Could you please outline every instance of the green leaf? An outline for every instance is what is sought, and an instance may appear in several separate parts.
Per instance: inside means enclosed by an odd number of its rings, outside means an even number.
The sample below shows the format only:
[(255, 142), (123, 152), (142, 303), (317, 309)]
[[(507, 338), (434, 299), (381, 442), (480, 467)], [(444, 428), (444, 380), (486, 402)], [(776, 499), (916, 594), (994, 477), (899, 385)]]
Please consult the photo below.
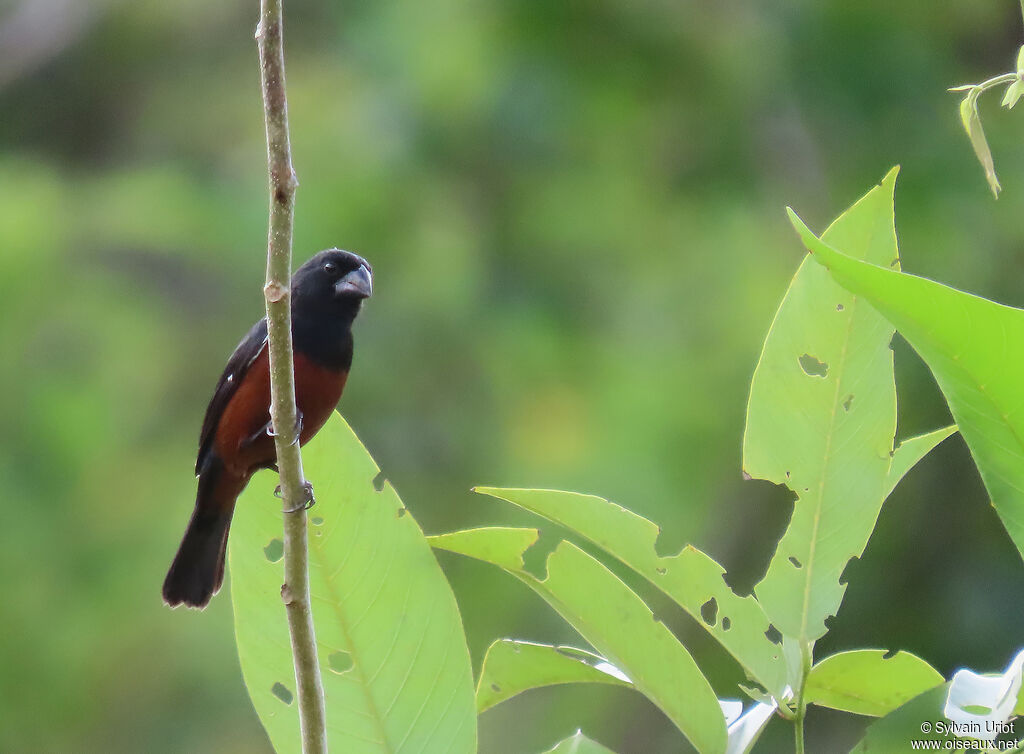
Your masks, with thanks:
[(780, 697), (786, 684), (786, 668), (780, 647), (768, 639), (769, 621), (754, 597), (739, 597), (724, 581), (724, 569), (709, 556), (689, 545), (676, 556), (660, 557), (654, 547), (660, 530), (656, 524), (616, 504), (599, 497), (563, 491), (489, 488), (478, 487), (475, 491), (505, 500), (563, 526), (592, 542), (646, 578), (688, 612), (732, 654), (750, 676), (776, 697)]
[(604, 658), (588, 651), (571, 647), (546, 645), (508, 639), (494, 641), (486, 652), (477, 687), (477, 712), (482, 712), (525, 691), (546, 686), (573, 683), (600, 683), (628, 687), (633, 685)]
[(883, 650), (866, 649), (838, 653), (822, 660), (813, 667), (807, 679), (804, 693), (806, 702), (847, 712), (878, 717), (885, 715), (922, 693), (944, 683), (943, 676), (923, 660), (912, 654), (900, 651), (890, 656)]
[[(379, 468), (342, 418), (335, 415), (302, 453), (306, 473), (316, 486), (317, 505), (312, 511), (309, 537), (311, 594), (326, 699), (328, 734), (331, 750), (367, 752), (476, 752), (476, 729), (471, 666), (455, 599), (420, 529), (388, 483), (377, 493), (373, 483)], [(298, 714), (288, 628), (280, 595), (284, 564), (268, 546), (281, 537), (281, 510), (273, 493), (277, 475), (262, 472), (253, 479), (238, 506), (228, 549), (238, 652), (245, 681), (255, 708), (277, 753), (300, 750)]]
[(985, 171), (985, 175), (993, 194), (997, 199), (1001, 188), (995, 170), (992, 155), (985, 136), (977, 106), (977, 101), (982, 90), (977, 87), (971, 87), (960, 105), (960, 114), (962, 125), (970, 140), (977, 158)]
[(958, 431), (956, 425), (951, 425), (947, 427), (902, 441), (893, 453), (886, 480), (886, 486), (884, 497), (888, 497), (902, 479), (924, 456), (945, 439)]
[(430, 538), (432, 546), (495, 564), (525, 583), (546, 601), (602, 655), (628, 675), (635, 686), (668, 716), (700, 752), (725, 752), (727, 734), (723, 715), (716, 696), (690, 655), (663, 623), (656, 619), (642, 599), (597, 560), (569, 542), (562, 541), (546, 560), (547, 576), (543, 580), (524, 570), (521, 555), (537, 537), (535, 529), (520, 530), (496, 527), (466, 530)]
[(1024, 82), (1019, 79), (1007, 87), (1002, 100), (1001, 105), (1011, 110), (1024, 93)]
[(864, 737), (850, 754), (885, 754), (911, 751), (911, 741), (952, 741), (956, 740), (947, 727), (950, 723), (943, 717), (943, 708), (950, 684), (946, 683), (931, 689), (915, 697), (869, 726)]
[[(907, 443), (905, 449), (892, 453), (896, 423), (896, 394), (890, 343), (894, 328), (866, 302), (841, 289), (821, 268), (805, 259), (794, 277), (769, 332), (751, 384), (743, 451), (744, 469), (749, 476), (785, 485), (797, 495), (791, 522), (755, 592), (766, 614), (783, 634), (801, 643), (813, 641), (826, 633), (825, 619), (837, 612), (846, 588), (839, 580), (848, 562), (863, 552), (886, 496), (904, 472), (944, 435), (942, 430)], [(895, 170), (832, 224), (825, 235), (860, 257), (887, 266), (898, 265), (893, 206)]]
[(577, 731), (574, 735), (564, 740), (548, 751), (544, 754), (615, 754), (611, 750), (592, 740), (583, 735), (581, 731)]
[(828, 268), (836, 281), (865, 298), (894, 324), (929, 366), (972, 453), (999, 516), (1019, 551), (1024, 555), (1024, 391), (1020, 388), (1024, 383), (1024, 311), (1003, 306), (932, 281), (858, 261), (815, 237), (790, 209), (790, 219), (816, 261)]

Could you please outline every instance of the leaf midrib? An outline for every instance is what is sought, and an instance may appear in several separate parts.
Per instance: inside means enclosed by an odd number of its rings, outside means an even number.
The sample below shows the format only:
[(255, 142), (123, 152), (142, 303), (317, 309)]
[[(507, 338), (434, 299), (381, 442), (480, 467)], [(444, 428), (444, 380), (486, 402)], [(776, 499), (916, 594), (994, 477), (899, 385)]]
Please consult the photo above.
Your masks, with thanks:
[(388, 754), (394, 754), (395, 750), (391, 745), (387, 735), (386, 727), (370, 688), (370, 683), (360, 654), (357, 650), (346, 615), (342, 608), (342, 602), (333, 582), (341, 570), (328, 577), (326, 569), (328, 564), (324, 551), (326, 540), (331, 539), (331, 533), (321, 537), (312, 537), (311, 549), (317, 559), (321, 572), (325, 574), (324, 580), (338, 625), (345, 639), (347, 647), (353, 658), (353, 669), (359, 679), (359, 686), (363, 690), (369, 712), (377, 728), (381, 745)]
[[(845, 336), (843, 340), (829, 422), (829, 430), (826, 438), (825, 451), (819, 484), (817, 504), (814, 511), (811, 536), (809, 545), (808, 562), (804, 569), (804, 593), (801, 609), (800, 642), (808, 642), (807, 629), (811, 590), (812, 574), (814, 570), (815, 556), (822, 512), (827, 472), (832, 460), (831, 447), (834, 436), (843, 376), (853, 330), (856, 322), (855, 316), (862, 297), (852, 293), (852, 298)], [(873, 226), (864, 247), (870, 248), (877, 230)]]

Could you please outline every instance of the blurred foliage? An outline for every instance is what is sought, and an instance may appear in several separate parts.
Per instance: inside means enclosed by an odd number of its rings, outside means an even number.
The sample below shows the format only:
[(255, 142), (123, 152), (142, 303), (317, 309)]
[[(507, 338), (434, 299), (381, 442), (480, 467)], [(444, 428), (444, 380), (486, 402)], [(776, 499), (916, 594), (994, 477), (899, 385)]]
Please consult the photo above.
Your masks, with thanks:
[[(1011, 305), (1024, 304), (1024, 155), (1018, 111), (984, 120), (1005, 191), (994, 203), (961, 131), (952, 85), (1007, 68), (1021, 40), (1020, 6), (1012, 0), (701, 2), (425, 0), (421, 2), (291, 0), (286, 21), (293, 140), (298, 177), (296, 258), (334, 244), (364, 253), (374, 264), (378, 291), (358, 325), (356, 364), (341, 408), (427, 532), (526, 520), (467, 491), (475, 483), (561, 487), (597, 492), (665, 525), (662, 553), (691, 540), (723, 563), (740, 589), (758, 579), (791, 511), (785, 491), (740, 479), (740, 444), (747, 387), (771, 316), (803, 253), (781, 211), (789, 203), (815, 228), (901, 162), (900, 243), (906, 268)], [(195, 441), (203, 410), (225, 358), (261, 310), (266, 197), (253, 1), (3, 0), (0, 53), (0, 266), (5, 286), (0, 323), (0, 477), (8, 502), (0, 549), (6, 592), (0, 659), (0, 751), (252, 752), (269, 747), (242, 686), (224, 594), (202, 615), (163, 608), (158, 588), (192, 506)], [(1024, 595), (1019, 558), (996, 518), (962, 441), (954, 438), (921, 464), (887, 503), (863, 558), (848, 569), (848, 594), (820, 653), (864, 646), (898, 647), (927, 658), (948, 678), (957, 663), (980, 669), (1002, 667)], [(538, 690), (484, 714), (480, 734), (483, 753), (543, 751), (579, 727), (622, 754), (676, 750), (678, 733), (651, 705), (623, 690), (596, 686)], [(481, 565), (441, 557), (460, 601), (476, 669), (490, 640), (507, 634), (548, 643), (579, 642), (534, 595)], [(901, 437), (947, 423), (947, 411), (924, 365), (896, 340)], [(691, 621), (651, 595), (718, 688), (733, 688), (740, 671)], [(816, 710), (809, 719), (808, 750), (831, 752), (855, 741), (865, 721)], [(767, 752), (791, 745), (788, 727), (772, 722), (761, 742)], [(68, 24), (64, 9), (88, 5)]]

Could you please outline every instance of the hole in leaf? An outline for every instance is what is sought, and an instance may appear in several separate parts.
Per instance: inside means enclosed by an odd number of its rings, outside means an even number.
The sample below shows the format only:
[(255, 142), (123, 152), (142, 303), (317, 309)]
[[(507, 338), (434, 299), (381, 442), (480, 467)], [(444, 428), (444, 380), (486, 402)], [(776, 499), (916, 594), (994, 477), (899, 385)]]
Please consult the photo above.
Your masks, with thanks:
[(383, 491), (385, 483), (387, 481), (383, 471), (379, 471), (372, 481), (373, 486), (376, 491), (379, 492)]
[(353, 666), (353, 661), (349, 652), (339, 650), (329, 655), (328, 660), (329, 666), (331, 671), (338, 674), (342, 674), (350, 670)]
[(849, 412), (851, 408), (854, 399), (854, 395), (850, 394), (844, 401), (842, 405), (845, 412)]
[(820, 360), (815, 357), (805, 353), (797, 359), (802, 369), (807, 375), (815, 377), (824, 378), (827, 376), (828, 368), (828, 364)]
[(728, 617), (724, 616), (721, 621), (722, 631), (728, 631), (731, 627), (731, 621)]
[(275, 563), (279, 561), (283, 558), (283, 540), (274, 537), (263, 549), (264, 554), (268, 561)]
[(781, 632), (771, 623), (764, 634), (768, 640), (775, 644), (781, 644), (783, 638)]
[(397, 518), (401, 518), (405, 515), (407, 511), (405, 507), (402, 507), (397, 510), (396, 515)]
[(976, 715), (987, 715), (992, 712), (991, 708), (981, 705), (965, 705), (961, 708), (966, 712)]
[(674, 557), (679, 554), (683, 550), (687, 543), (685, 532), (668, 533), (660, 527), (658, 529), (658, 535), (655, 542), (655, 551), (659, 558), (669, 558)]
[(665, 575), (667, 572), (666, 568), (662, 567), (657, 567), (655, 572), (659, 575)]
[(716, 625), (718, 607), (716, 599), (713, 597), (703, 604), (700, 609), (702, 619), (708, 626), (713, 627)]
[(837, 304), (836, 309), (838, 311), (843, 311), (844, 309), (844, 305), (842, 304)]
[(795, 556), (790, 556), (788, 559), (793, 566), (798, 569), (803, 568), (801, 563)]
[(855, 565), (859, 558), (853, 555), (847, 563), (842, 572), (839, 579), (839, 584), (843, 585), (849, 584), (850, 576), (857, 566)]
[(313, 516), (311, 519), (311, 523), (316, 526), (320, 526), (324, 524), (324, 518), (320, 516)]
[(547, 558), (555, 550), (562, 540), (557, 532), (542, 529), (536, 542), (523, 552), (523, 558), (524, 570), (539, 579), (544, 580), (547, 576)]
[(496, 693), (500, 693), (501, 689), (500, 685), (496, 683), (492, 683), (491, 686), (491, 690)]
[(291, 691), (280, 682), (273, 683), (271, 690), (272, 694), (285, 704), (287, 705), (291, 705), (293, 700), (293, 695)]
[(882, 659), (885, 660), (893, 658), (897, 654), (897, 650), (891, 649), (883, 653)]

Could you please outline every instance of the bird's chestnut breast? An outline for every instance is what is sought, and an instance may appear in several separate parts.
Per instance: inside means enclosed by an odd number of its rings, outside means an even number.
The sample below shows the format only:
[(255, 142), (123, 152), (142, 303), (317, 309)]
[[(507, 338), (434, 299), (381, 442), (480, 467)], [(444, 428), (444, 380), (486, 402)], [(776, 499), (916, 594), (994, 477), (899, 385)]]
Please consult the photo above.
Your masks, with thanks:
[[(264, 348), (253, 362), (237, 390), (224, 410), (215, 435), (216, 453), (235, 475), (247, 476), (274, 463), (276, 454), (273, 437), (266, 434), (265, 429), (270, 419), (270, 407), (271, 399), (268, 350)], [(294, 356), (296, 399), (297, 408), (302, 418), (300, 444), (305, 444), (326, 422), (337, 405), (343, 391), (347, 377), (347, 371), (334, 370), (321, 366), (297, 350)]]

